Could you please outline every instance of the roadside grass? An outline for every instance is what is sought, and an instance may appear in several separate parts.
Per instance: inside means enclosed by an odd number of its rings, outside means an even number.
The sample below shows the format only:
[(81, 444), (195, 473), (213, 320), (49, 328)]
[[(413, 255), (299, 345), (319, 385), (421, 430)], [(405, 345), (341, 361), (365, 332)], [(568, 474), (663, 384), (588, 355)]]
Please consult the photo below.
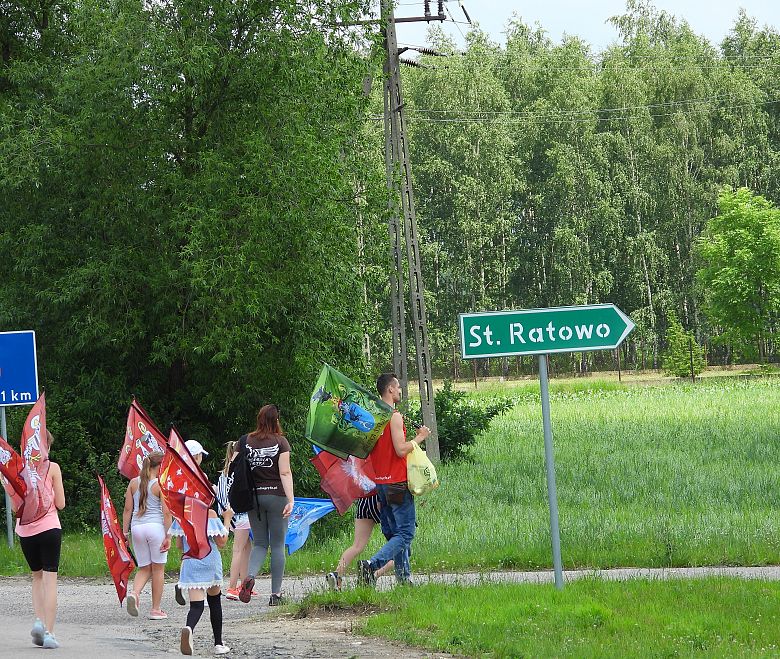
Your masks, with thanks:
[[(780, 435), (780, 382), (774, 378), (731, 378), (656, 386), (628, 386), (585, 379), (552, 388), (551, 401), (563, 561), (565, 568), (636, 566), (762, 565), (780, 563)], [(413, 547), (412, 568), (419, 572), (508, 569), (547, 569), (551, 567), (549, 520), (538, 385), (510, 392), (517, 404), (479, 437), (466, 461), (439, 466), (441, 488), (418, 500), (418, 530)], [(350, 512), (344, 519), (332, 515), (313, 525), (307, 545), (287, 559), (287, 574), (322, 574), (333, 569), (342, 551), (353, 542)], [(106, 576), (101, 535), (68, 534), (63, 549), (63, 576)], [(0, 574), (20, 574), (27, 570), (17, 542), (13, 551), (0, 544)], [(175, 549), (169, 557), (168, 569), (175, 572), (181, 562)], [(365, 554), (370, 555), (381, 543), (381, 534), (376, 532)], [(230, 558), (230, 547), (221, 552), (227, 575)], [(499, 389), (484, 391), (480, 395), (508, 395)]]
[(356, 623), (353, 629), (370, 636), (381, 636), (412, 645), (469, 656), (510, 657), (666, 657), (675, 656), (740, 657), (776, 656), (780, 650), (780, 629), (777, 603), (780, 596), (780, 583), (730, 578), (710, 578), (687, 580), (644, 580), (616, 582), (588, 578), (569, 583), (560, 593), (551, 585), (517, 584), (484, 584), (479, 587), (432, 584), (378, 593), (364, 589), (342, 593), (319, 593), (308, 596), (298, 608), (300, 616), (348, 608), (361, 615), (378, 611)]

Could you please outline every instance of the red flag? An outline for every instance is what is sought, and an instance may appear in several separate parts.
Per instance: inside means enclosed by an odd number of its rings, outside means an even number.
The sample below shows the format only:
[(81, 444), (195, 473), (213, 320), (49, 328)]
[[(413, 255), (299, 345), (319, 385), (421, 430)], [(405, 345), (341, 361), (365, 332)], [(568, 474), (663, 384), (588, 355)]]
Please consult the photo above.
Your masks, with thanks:
[(152, 421), (146, 412), (134, 398), (128, 412), (126, 435), (118, 461), (118, 469), (122, 475), (129, 479), (135, 478), (139, 475), (144, 457), (152, 452), (164, 452), (166, 444), (165, 437)]
[(117, 515), (108, 490), (102, 478), (98, 476), (101, 489), (101, 522), (104, 546), (108, 567), (114, 581), (120, 603), (124, 601), (127, 591), (129, 577), (136, 566), (119, 526)]
[(53, 490), (51, 484), (47, 479), (49, 469), (48, 446), (48, 439), (46, 425), (45, 394), (41, 395), (27, 416), (22, 432), (21, 445), (21, 456), (24, 463), (24, 469), (22, 473), (27, 486), (24, 505), (21, 511), (17, 513), (20, 523), (24, 525), (38, 520), (46, 514), (53, 504)]
[(310, 460), (317, 469), (321, 477), (320, 488), (330, 496), (339, 514), (343, 515), (356, 499), (366, 497), (375, 491), (374, 472), (367, 460), (361, 459), (351, 455), (348, 460), (344, 460), (325, 451), (322, 451)]
[(23, 472), (25, 467), (22, 457), (0, 436), (0, 481), (8, 494), (12, 502), (12, 506), (18, 516), (22, 516), (27, 486)]
[(181, 526), (190, 549), (183, 555), (191, 558), (202, 559), (210, 553), (211, 549), (207, 534), (208, 522), (208, 511), (215, 498), (213, 489), (206, 475), (195, 461), (176, 430), (172, 428), (164, 458), (161, 464), (159, 481), (163, 497), (172, 515)]
[(168, 446), (177, 452), (178, 455), (191, 472), (197, 479), (201, 487), (199, 491), (210, 493), (212, 504), (214, 499), (212, 484), (203, 470), (190, 453), (184, 441), (181, 437), (176, 428), (172, 426), (170, 432), (168, 440)]

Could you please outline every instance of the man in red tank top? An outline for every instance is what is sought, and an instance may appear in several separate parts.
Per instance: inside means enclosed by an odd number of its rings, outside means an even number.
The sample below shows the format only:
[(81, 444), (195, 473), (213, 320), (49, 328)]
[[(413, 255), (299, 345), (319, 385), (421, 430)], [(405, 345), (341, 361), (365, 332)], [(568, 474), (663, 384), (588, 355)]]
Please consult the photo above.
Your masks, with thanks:
[[(362, 582), (373, 585), (376, 581), (375, 572), (391, 560), (395, 561), (396, 578), (399, 583), (410, 583), (409, 550), (416, 531), (416, 514), (413, 497), (407, 486), (406, 456), (413, 451), (415, 442), (418, 446), (429, 436), (430, 430), (423, 425), (412, 440), (408, 442), (402, 415), (396, 411), (377, 442), (369, 457), (376, 476), (377, 492), (381, 505), (381, 524), (383, 533), (390, 540), (369, 560), (359, 561), (359, 577)], [(401, 399), (401, 384), (394, 373), (381, 374), (377, 381), (377, 389), (382, 400), (394, 407)]]

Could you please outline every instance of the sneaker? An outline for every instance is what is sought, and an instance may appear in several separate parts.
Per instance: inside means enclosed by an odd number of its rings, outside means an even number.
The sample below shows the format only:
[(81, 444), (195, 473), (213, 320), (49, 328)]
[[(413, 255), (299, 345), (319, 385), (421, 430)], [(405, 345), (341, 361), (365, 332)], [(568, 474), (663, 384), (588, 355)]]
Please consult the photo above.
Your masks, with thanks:
[(252, 577), (246, 577), (243, 581), (240, 588), (238, 595), (239, 600), (244, 603), (249, 603), (251, 600), (252, 593), (255, 583), (255, 579)]
[(34, 645), (39, 646), (43, 646), (45, 631), (43, 623), (40, 619), (36, 619), (32, 627), (31, 632), (32, 641)]
[(164, 620), (168, 618), (168, 614), (161, 610), (151, 610), (148, 616), (148, 619), (153, 620)]
[(182, 654), (187, 655), (193, 655), (193, 642), (192, 637), (193, 635), (192, 630), (188, 625), (182, 628), (180, 636), (180, 649)]
[(54, 635), (47, 631), (46, 631), (44, 635), (42, 646), (45, 649), (54, 649), (59, 648), (59, 644)]
[(214, 654), (217, 655), (221, 655), (229, 653), (231, 650), (231, 648), (225, 645), (219, 645), (219, 644), (214, 646)]
[(285, 605), (287, 602), (286, 598), (280, 594), (276, 594), (272, 593), (269, 599), (269, 606), (274, 606)]
[[(227, 600), (239, 601), (239, 590), (237, 586), (236, 588), (228, 589), (225, 596)], [(251, 594), (255, 594), (254, 592)]]
[(329, 572), (326, 576), (326, 581), (330, 589), (334, 591), (340, 591), (342, 588), (342, 577), (336, 572)]
[(177, 583), (175, 586), (175, 600), (178, 604), (182, 606), (187, 605), (181, 589)]
[(138, 596), (133, 593), (127, 594), (126, 603), (126, 609), (129, 615), (135, 617), (139, 616), (138, 605)]
[(374, 586), (376, 583), (376, 578), (374, 569), (371, 565), (370, 561), (366, 560), (360, 560), (358, 564), (358, 580), (361, 585)]

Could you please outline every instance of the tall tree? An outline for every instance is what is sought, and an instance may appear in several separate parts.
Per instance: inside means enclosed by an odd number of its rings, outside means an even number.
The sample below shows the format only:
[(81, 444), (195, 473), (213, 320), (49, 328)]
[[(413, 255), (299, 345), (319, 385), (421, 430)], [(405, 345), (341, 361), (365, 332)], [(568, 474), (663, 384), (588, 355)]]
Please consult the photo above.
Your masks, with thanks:
[(761, 196), (742, 188), (736, 191), (724, 188), (719, 197), (719, 214), (710, 220), (698, 243), (698, 250), (704, 263), (696, 275), (703, 290), (706, 312), (713, 323), (721, 328), (720, 340), (734, 343), (749, 354), (757, 354), (762, 363), (766, 355), (766, 344), (776, 331), (777, 312), (780, 307), (780, 209)]

